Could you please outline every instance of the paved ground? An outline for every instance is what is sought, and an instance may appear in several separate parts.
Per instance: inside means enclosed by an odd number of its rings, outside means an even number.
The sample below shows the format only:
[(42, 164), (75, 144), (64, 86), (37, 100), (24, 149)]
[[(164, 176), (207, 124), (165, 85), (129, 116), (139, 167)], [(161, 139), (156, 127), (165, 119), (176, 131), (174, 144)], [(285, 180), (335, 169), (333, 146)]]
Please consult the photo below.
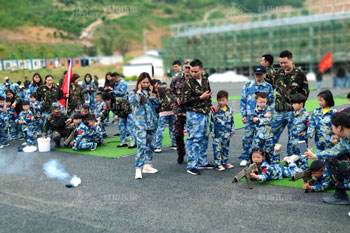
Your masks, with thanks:
[[(323, 194), (314, 193), (305, 194), (299, 189), (256, 184), (252, 190), (248, 190), (245, 183), (231, 184), (232, 178), (240, 169), (238, 158), (241, 148), (243, 130), (238, 130), (231, 142), (230, 158), (236, 168), (224, 172), (212, 171), (204, 171), (201, 176), (196, 177), (186, 174), (186, 165), (176, 165), (176, 153), (168, 148), (154, 158), (154, 166), (160, 170), (159, 174), (147, 175), (141, 180), (134, 180), (133, 155), (117, 159), (110, 159), (59, 152), (39, 153), (24, 153), (15, 151), (20, 141), (0, 151), (0, 232), (166, 232), (318, 232), (348, 232), (348, 228), (350, 207), (328, 205), (321, 202)], [(41, 165), (52, 159), (57, 159), (70, 173), (77, 174), (82, 180), (81, 186), (71, 189), (66, 188), (62, 183), (46, 178)], [(212, 162), (212, 151), (209, 145), (208, 159)], [(287, 136), (283, 133), (281, 142), (285, 145)], [(221, 89), (221, 84), (215, 84), (215, 89)], [(108, 128), (110, 135), (116, 126)], [(232, 88), (237, 91), (242, 87)]]

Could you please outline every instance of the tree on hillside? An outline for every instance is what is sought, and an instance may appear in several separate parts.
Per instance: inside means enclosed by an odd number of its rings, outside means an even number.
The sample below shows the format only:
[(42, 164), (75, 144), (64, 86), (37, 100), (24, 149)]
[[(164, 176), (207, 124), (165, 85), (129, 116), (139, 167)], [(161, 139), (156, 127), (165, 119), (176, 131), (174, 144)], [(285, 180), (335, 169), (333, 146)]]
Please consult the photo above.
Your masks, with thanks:
[(130, 49), (130, 43), (123, 37), (119, 37), (116, 44), (116, 48), (119, 53), (124, 57), (126, 54)]

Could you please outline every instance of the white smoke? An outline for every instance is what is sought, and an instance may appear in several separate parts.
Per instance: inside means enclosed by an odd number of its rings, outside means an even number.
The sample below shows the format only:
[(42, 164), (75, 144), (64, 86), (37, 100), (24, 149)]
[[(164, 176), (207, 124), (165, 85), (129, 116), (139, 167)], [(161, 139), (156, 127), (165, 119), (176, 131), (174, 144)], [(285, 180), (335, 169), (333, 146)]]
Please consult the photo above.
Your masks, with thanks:
[(0, 174), (15, 174), (22, 173), (20, 174), (33, 172), (33, 171), (32, 167), (35, 160), (35, 154), (28, 156), (28, 154), (26, 153), (1, 153), (0, 156)]
[(56, 179), (66, 184), (67, 187), (77, 187), (80, 183), (81, 185), (81, 179), (79, 178), (75, 175), (71, 176), (57, 160), (50, 160), (43, 165), (43, 168), (44, 172), (49, 179)]
[(51, 179), (56, 179), (64, 183), (68, 183), (71, 179), (72, 177), (57, 160), (50, 160), (43, 165), (43, 169), (47, 177)]

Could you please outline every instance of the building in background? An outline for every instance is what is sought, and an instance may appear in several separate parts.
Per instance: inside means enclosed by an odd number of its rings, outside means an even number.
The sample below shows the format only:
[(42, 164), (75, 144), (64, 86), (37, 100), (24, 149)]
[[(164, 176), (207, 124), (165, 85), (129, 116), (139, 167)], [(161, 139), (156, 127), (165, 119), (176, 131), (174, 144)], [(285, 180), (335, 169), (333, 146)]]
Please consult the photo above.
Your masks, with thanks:
[[(350, 2), (342, 2), (333, 4), (315, 5), (302, 9), (271, 12), (262, 14), (242, 15), (225, 19), (170, 25), (171, 36), (163, 39), (164, 69), (171, 70), (173, 60), (188, 58), (198, 58), (202, 60), (206, 69), (211, 73), (220, 72), (227, 70), (236, 70), (240, 73), (251, 76), (253, 66), (258, 65), (262, 54), (271, 53), (276, 59), (282, 50), (289, 50), (293, 52), (295, 64), (310, 72), (321, 60), (326, 53), (332, 52), (334, 63), (350, 62)], [(278, 63), (278, 59), (274, 60)]]
[(141, 72), (145, 72), (149, 73), (152, 77), (162, 78), (164, 75), (163, 63), (163, 59), (160, 50), (149, 50), (144, 54), (140, 56), (136, 57), (128, 62), (128, 63), (123, 65), (123, 75), (126, 76), (139, 76)]

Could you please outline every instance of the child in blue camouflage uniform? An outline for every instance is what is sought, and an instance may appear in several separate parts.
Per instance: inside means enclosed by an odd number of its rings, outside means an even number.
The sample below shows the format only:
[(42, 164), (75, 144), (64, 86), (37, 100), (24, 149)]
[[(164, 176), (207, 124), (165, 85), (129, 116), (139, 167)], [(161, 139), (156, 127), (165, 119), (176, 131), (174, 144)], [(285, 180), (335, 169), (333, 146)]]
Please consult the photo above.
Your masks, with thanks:
[(295, 161), (302, 170), (306, 170), (308, 167), (308, 159), (303, 157), (300, 153), (299, 145), (299, 141), (305, 141), (307, 146), (308, 140), (306, 136), (309, 120), (309, 113), (305, 110), (304, 106), (307, 99), (305, 96), (299, 93), (295, 95), (291, 99), (291, 103), (294, 110), (292, 122), (293, 123), (290, 131), (290, 135), (288, 136), (287, 155), (284, 159), (284, 161), (291, 161), (289, 160)]
[(158, 153), (161, 152), (164, 131), (167, 124), (169, 127), (169, 135), (171, 139), (171, 149), (176, 149), (176, 142), (174, 133), (175, 121), (175, 115), (173, 111), (174, 106), (174, 102), (172, 101), (173, 97), (172, 92), (171, 94), (171, 89), (167, 88), (167, 84), (166, 83), (159, 87), (158, 89), (160, 97), (161, 104), (160, 109), (158, 126), (156, 134), (156, 144), (155, 146), (156, 148), (154, 152)]
[(217, 95), (217, 101), (219, 106), (219, 111), (211, 115), (210, 126), (210, 133), (213, 138), (213, 152), (214, 156), (215, 168), (219, 171), (223, 171), (227, 168), (234, 168), (228, 161), (228, 156), (230, 144), (230, 137), (232, 137), (235, 132), (233, 112), (232, 109), (227, 106), (228, 98), (228, 91), (220, 90)]
[(103, 140), (103, 133), (100, 126), (97, 124), (96, 123), (96, 118), (92, 115), (90, 116), (89, 116), (87, 120), (88, 122), (89, 133), (89, 137), (90, 137), (92, 141), (97, 143), (97, 146), (103, 144), (103, 145), (107, 145), (108, 144), (104, 141)]
[(314, 160), (310, 166), (310, 170), (315, 179), (310, 180), (310, 181), (303, 184), (303, 189), (306, 190), (310, 190), (313, 192), (322, 192), (326, 190), (329, 187), (331, 180), (329, 175), (325, 168), (324, 162), (321, 160)]
[(41, 104), (38, 100), (37, 102), (33, 94), (30, 94), (30, 109), (34, 115), (35, 119), (35, 131), (36, 135), (40, 134), (42, 131), (43, 127), (42, 116), (41, 108)]
[(77, 113), (73, 116), (74, 120), (74, 124), (76, 125), (76, 135), (75, 139), (71, 142), (72, 148), (75, 152), (76, 151), (83, 149), (86, 149), (95, 150), (98, 144), (91, 139), (91, 134), (90, 136), (88, 127), (82, 122), (83, 115), (82, 117), (81, 113)]
[(8, 116), (6, 111), (5, 102), (5, 98), (2, 96), (0, 96), (0, 149), (4, 147), (10, 145), (7, 143), (8, 133)]
[(34, 139), (35, 119), (34, 115), (30, 109), (29, 111), (30, 105), (28, 101), (23, 101), (22, 103), (22, 107), (23, 111), (20, 112), (18, 119), (20, 125), (24, 136), (25, 143), (21, 144), (24, 146), (26, 145), (29, 146), (33, 146), (34, 144)]
[(300, 157), (300, 151), (298, 146), (298, 142), (300, 141), (304, 141), (308, 142), (306, 135), (308, 127), (309, 117), (309, 115), (304, 106), (307, 99), (304, 95), (300, 94), (297, 94), (292, 97), (291, 102), (292, 106), (294, 110), (293, 124), (291, 129), (291, 133), (289, 136), (288, 141), (287, 152), (287, 156), (295, 155), (299, 155)]
[(264, 66), (259, 66), (255, 68), (254, 73), (255, 78), (245, 83), (242, 89), (240, 103), (240, 109), (242, 117), (242, 121), (245, 125), (244, 132), (244, 136), (242, 142), (242, 152), (240, 158), (242, 160), (240, 165), (244, 167), (249, 160), (249, 156), (251, 151), (256, 125), (253, 121), (253, 117), (255, 113), (256, 103), (255, 94), (258, 92), (264, 92), (267, 94), (268, 104), (270, 106), (272, 106), (274, 102), (274, 94), (272, 86), (264, 80), (266, 74), (266, 70)]
[(191, 69), (191, 75), (184, 85), (182, 95), (182, 99), (186, 112), (186, 128), (187, 134), (186, 145), (187, 167), (187, 173), (194, 175), (200, 175), (199, 169), (215, 169), (214, 165), (209, 164), (207, 158), (208, 137), (209, 111), (217, 111), (217, 107), (212, 106), (211, 101), (211, 90), (208, 78), (202, 75), (203, 71), (203, 64), (199, 59), (195, 59), (190, 63)]
[(96, 108), (92, 110), (92, 111), (95, 116), (98, 123), (101, 128), (102, 134), (105, 134), (105, 125), (106, 125), (105, 121), (100, 118), (103, 117), (103, 113), (106, 109), (106, 105), (104, 101), (102, 99), (102, 93), (97, 93), (96, 96), (96, 102), (95, 104)]
[(262, 148), (265, 153), (270, 157), (272, 163), (279, 163), (279, 157), (275, 157), (275, 155), (273, 152), (273, 137), (271, 125), (271, 119), (270, 110), (267, 104), (267, 96), (265, 92), (256, 92), (256, 100), (257, 106), (255, 109), (255, 113), (252, 121), (255, 125), (254, 136), (254, 147)]
[(134, 133), (136, 138), (137, 144), (137, 148), (135, 156), (135, 166), (136, 170), (135, 175), (135, 179), (142, 179), (142, 173), (148, 173), (153, 174), (158, 172), (158, 170), (152, 167), (151, 162), (153, 158), (154, 145), (155, 139), (155, 135), (157, 127), (158, 117), (155, 109), (159, 104), (159, 95), (157, 90), (154, 86), (151, 78), (149, 74), (144, 72), (139, 75), (136, 87), (131, 93), (130, 100), (132, 107), (132, 114), (134, 122)]
[(307, 137), (311, 139), (315, 136), (316, 151), (319, 152), (329, 149), (333, 147), (331, 138), (333, 134), (331, 124), (331, 119), (337, 110), (333, 108), (334, 104), (334, 100), (331, 91), (326, 90), (318, 93), (318, 102), (320, 106), (319, 108), (315, 109), (311, 116), (307, 132)]
[(6, 110), (8, 118), (8, 128), (10, 140), (13, 140), (17, 138), (18, 134), (17, 128), (18, 116), (15, 109), (12, 106), (12, 101), (8, 99), (6, 101)]
[(279, 164), (280, 163), (270, 165), (269, 162), (269, 156), (265, 153), (264, 153), (262, 149), (258, 148), (253, 148), (252, 150), (251, 157), (251, 161), (252, 163), (256, 163), (258, 167), (257, 171), (250, 173), (250, 178), (255, 179), (263, 182), (264, 181), (282, 179), (285, 177), (291, 177), (296, 174), (297, 174), (303, 171), (299, 168), (298, 168), (296, 164), (292, 162), (288, 164), (288, 167), (285, 167)]

